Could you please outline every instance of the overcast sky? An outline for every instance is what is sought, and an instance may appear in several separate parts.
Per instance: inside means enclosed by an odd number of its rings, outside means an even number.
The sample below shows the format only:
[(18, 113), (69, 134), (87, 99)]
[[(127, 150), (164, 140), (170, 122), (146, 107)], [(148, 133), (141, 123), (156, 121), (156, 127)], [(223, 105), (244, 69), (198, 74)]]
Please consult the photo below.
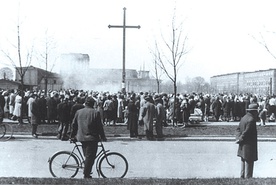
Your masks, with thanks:
[[(276, 2), (263, 0), (256, 1), (252, 0), (175, 0), (73, 0), (19, 0), (0, 0), (0, 49), (11, 54), (13, 60), (17, 60), (16, 49), (11, 45), (16, 44), (17, 33), (16, 26), (19, 18), (22, 43), (22, 50), (34, 48), (34, 54), (32, 65), (43, 68), (43, 64), (37, 62), (40, 53), (44, 53), (42, 49), (45, 44), (45, 33), (47, 29), (47, 38), (51, 40), (50, 57), (53, 62), (63, 53), (79, 53), (90, 54), (90, 66), (94, 68), (122, 68), (122, 29), (109, 29), (107, 25), (121, 25), (123, 21), (123, 7), (126, 7), (126, 24), (135, 26), (140, 25), (142, 29), (126, 29), (126, 68), (137, 69), (153, 70), (153, 57), (149, 50), (154, 50), (154, 41), (162, 41), (161, 35), (168, 35), (171, 30), (172, 17), (175, 11), (177, 23), (183, 22), (183, 31), (188, 37), (187, 47), (191, 49), (187, 55), (179, 73), (180, 80), (185, 81), (186, 77), (202, 76), (208, 81), (211, 76), (242, 71), (251, 71), (264, 69), (275, 68), (276, 61), (253, 37), (261, 42), (261, 33), (271, 49), (276, 55), (276, 46), (272, 44), (276, 39), (276, 26), (275, 21), (276, 13), (275, 8)], [(8, 59), (0, 53), (1, 67), (10, 64)], [(27, 58), (24, 52), (22, 58)]]

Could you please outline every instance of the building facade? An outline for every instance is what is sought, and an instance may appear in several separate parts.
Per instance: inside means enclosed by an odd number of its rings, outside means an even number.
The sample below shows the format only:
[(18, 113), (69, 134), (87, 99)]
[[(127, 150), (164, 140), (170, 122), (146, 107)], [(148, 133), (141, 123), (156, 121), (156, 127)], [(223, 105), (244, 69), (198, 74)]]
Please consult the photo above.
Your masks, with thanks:
[[(60, 73), (64, 81), (63, 87), (66, 89), (68, 88), (89, 90), (104, 91), (116, 92), (121, 91), (122, 87), (122, 69), (91, 68), (89, 67), (90, 59), (89, 54), (74, 53), (70, 53), (61, 55), (59, 64), (60, 68)], [(150, 79), (149, 71), (142, 70), (138, 71), (133, 69), (125, 69), (125, 87), (127, 92), (147, 91), (156, 91), (156, 80), (151, 78)]]
[[(26, 71), (23, 79), (24, 85), (25, 87), (23, 88), (32, 90), (35, 89), (39, 89), (37, 90), (44, 89), (45, 91), (46, 83), (47, 81), (47, 88), (53, 90), (58, 90), (62, 89), (63, 85), (63, 80), (59, 74), (50, 72), (33, 66), (29, 66), (27, 69), (27, 67), (23, 67), (23, 71)], [(20, 83), (21, 78), (18, 72), (19, 68), (17, 66), (15, 77), (15, 81), (19, 83)]]
[(210, 79), (210, 83), (212, 91), (212, 93), (251, 93), (263, 95), (269, 95), (276, 94), (276, 69), (270, 69), (266, 70), (262, 70), (250, 72), (240, 72), (228, 74), (219, 75), (211, 77)]
[(18, 82), (12, 81), (14, 80), (4, 79), (0, 79), (0, 89), (7, 90), (15, 89), (19, 89), (21, 84)]
[[(88, 86), (94, 90), (101, 91), (107, 91), (116, 92), (121, 91), (122, 87), (122, 69), (99, 69), (91, 68), (89, 74), (90, 86)], [(155, 92), (157, 88), (156, 81), (155, 79), (150, 78), (149, 73), (149, 71), (137, 71), (133, 69), (126, 69), (125, 71), (126, 75), (125, 82), (125, 87), (127, 92), (138, 92), (140, 91)]]

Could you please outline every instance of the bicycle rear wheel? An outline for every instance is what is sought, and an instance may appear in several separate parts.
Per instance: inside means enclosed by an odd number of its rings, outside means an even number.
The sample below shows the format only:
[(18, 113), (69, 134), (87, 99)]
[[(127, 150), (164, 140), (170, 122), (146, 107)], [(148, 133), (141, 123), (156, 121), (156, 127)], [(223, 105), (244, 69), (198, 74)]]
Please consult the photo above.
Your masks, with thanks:
[(114, 152), (109, 152), (111, 153), (108, 153), (101, 158), (99, 164), (99, 169), (100, 173), (103, 178), (123, 178), (126, 174), (128, 170), (128, 163), (126, 159), (122, 154)]
[(0, 125), (0, 137), (1, 141), (6, 141), (12, 138), (13, 134), (13, 129), (12, 125), (4, 123)]
[(0, 139), (3, 139), (5, 135), (6, 131), (6, 127), (5, 124), (0, 124)]
[(79, 170), (80, 166), (78, 158), (75, 155), (75, 154), (68, 151), (62, 151), (55, 153), (49, 160), (49, 170), (53, 177), (68, 178), (72, 178), (76, 176)]

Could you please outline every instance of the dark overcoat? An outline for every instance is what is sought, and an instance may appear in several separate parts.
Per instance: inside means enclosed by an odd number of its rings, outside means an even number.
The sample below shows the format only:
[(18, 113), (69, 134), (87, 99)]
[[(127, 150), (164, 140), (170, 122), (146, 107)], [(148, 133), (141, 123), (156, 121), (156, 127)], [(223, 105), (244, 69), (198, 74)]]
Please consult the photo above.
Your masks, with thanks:
[(249, 112), (246, 113), (246, 114), (241, 120), (237, 129), (237, 139), (239, 143), (238, 151), (237, 155), (247, 161), (256, 161), (258, 160), (257, 145), (257, 135), (256, 122), (256, 118), (254, 118), (253, 114)]
[(134, 101), (132, 100), (130, 100), (128, 106), (127, 105), (128, 114), (127, 129), (134, 132), (139, 132), (137, 131), (138, 129), (138, 110), (136, 106)]
[(63, 123), (70, 123), (71, 119), (70, 113), (71, 111), (71, 105), (69, 104), (70, 103), (65, 101), (60, 103), (57, 106), (57, 110), (58, 120)]
[(222, 110), (222, 104), (219, 99), (217, 99), (213, 102), (212, 106), (213, 112), (215, 116), (217, 121), (218, 121), (220, 114), (221, 116)]
[(153, 118), (155, 118), (155, 105), (153, 103), (146, 101), (146, 102), (143, 107), (140, 108), (140, 112), (141, 116), (140, 114), (139, 119), (140, 121), (142, 117), (142, 119), (144, 124), (144, 130), (153, 131)]
[(48, 99), (47, 100), (47, 118), (50, 120), (56, 119), (57, 117), (57, 107), (58, 103), (54, 98), (50, 98)]
[(86, 107), (81, 109), (77, 111), (74, 117), (72, 124), (72, 128), (73, 128), (71, 136), (72, 138), (76, 137), (76, 138), (79, 142), (90, 141), (97, 141), (100, 139), (99, 136), (101, 137), (101, 139), (105, 140), (105, 134), (103, 128), (99, 111), (96, 110), (90, 107), (86, 106)]
[(33, 103), (32, 106), (31, 110), (32, 114), (31, 119), (31, 124), (33, 125), (40, 124), (41, 122), (41, 112), (39, 110), (39, 103), (37, 98), (36, 98)]

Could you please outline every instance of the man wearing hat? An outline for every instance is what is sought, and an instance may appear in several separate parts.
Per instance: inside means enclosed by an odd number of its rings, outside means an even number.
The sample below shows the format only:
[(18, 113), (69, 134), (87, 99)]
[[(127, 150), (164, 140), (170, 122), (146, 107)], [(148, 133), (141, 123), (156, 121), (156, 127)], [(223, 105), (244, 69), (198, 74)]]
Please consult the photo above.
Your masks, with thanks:
[(248, 107), (246, 115), (242, 117), (242, 118), (237, 129), (236, 142), (238, 144), (239, 144), (237, 156), (241, 157), (241, 170), (240, 177), (243, 178), (252, 178), (253, 174), (254, 161), (258, 161), (257, 146), (257, 134), (256, 123), (258, 115), (258, 104), (250, 104)]
[(100, 112), (94, 109), (94, 105), (95, 101), (92, 97), (87, 97), (85, 103), (85, 107), (77, 111), (74, 117), (72, 124), (72, 129), (71, 138), (75, 138), (78, 141), (82, 143), (82, 147), (85, 158), (84, 167), (84, 178), (91, 178), (90, 174), (95, 160), (98, 147), (98, 142), (101, 138), (104, 141), (106, 141), (105, 133), (104, 132), (100, 115)]
[(153, 140), (153, 120), (155, 117), (155, 105), (152, 103), (151, 102), (152, 98), (150, 96), (146, 96), (144, 97), (145, 103), (140, 109), (139, 117), (139, 121), (143, 120), (144, 125), (144, 129), (146, 133), (146, 136), (148, 140)]
[(165, 114), (166, 116), (165, 110), (163, 106), (161, 97), (160, 96), (156, 96), (155, 95), (154, 100), (156, 107), (156, 116), (155, 114), (156, 120), (156, 125), (155, 123), (157, 138), (163, 138), (163, 132), (162, 128), (163, 124), (166, 120), (164, 119), (166, 119)]

